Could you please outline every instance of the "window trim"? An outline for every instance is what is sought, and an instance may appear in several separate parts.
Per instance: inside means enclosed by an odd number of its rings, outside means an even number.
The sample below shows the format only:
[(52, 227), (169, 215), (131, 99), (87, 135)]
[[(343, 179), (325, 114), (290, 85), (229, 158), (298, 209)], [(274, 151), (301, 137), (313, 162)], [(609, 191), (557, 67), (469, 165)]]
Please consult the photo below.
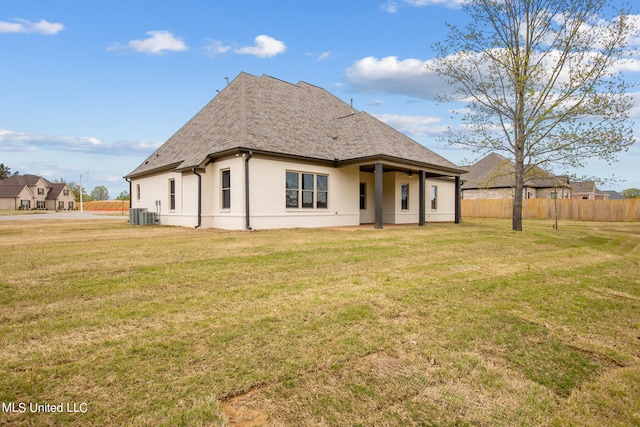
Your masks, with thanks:
[[(406, 211), (410, 210), (410, 188), (409, 183), (401, 183), (400, 190), (401, 199), (400, 197), (401, 204), (400, 202), (401, 209), (402, 211)], [(406, 187), (406, 192), (405, 190)]]
[[(325, 210), (329, 209), (329, 202), (328, 198), (329, 188), (329, 174), (294, 170), (285, 170), (285, 209), (290, 210), (302, 210), (306, 211)], [(326, 181), (326, 190), (319, 189), (320, 178), (324, 177)], [(319, 195), (324, 194), (324, 201), (320, 201)], [(295, 207), (291, 202), (295, 199), (296, 203)], [(295, 180), (295, 188), (293, 185)]]
[(437, 211), (438, 209), (438, 186), (436, 185), (431, 185), (431, 210), (433, 211)]
[(360, 195), (359, 199), (360, 203), (360, 210), (363, 211), (367, 211), (367, 183), (365, 182), (360, 182)]
[(171, 211), (175, 211), (176, 207), (176, 182), (175, 178), (170, 178), (169, 181), (169, 210)]
[[(226, 211), (231, 209), (231, 173), (230, 168), (220, 169), (220, 205), (221, 209)], [(228, 174), (228, 187), (225, 187), (225, 174)], [(228, 198), (225, 198), (226, 191), (228, 194)], [(226, 203), (228, 200), (228, 204)]]

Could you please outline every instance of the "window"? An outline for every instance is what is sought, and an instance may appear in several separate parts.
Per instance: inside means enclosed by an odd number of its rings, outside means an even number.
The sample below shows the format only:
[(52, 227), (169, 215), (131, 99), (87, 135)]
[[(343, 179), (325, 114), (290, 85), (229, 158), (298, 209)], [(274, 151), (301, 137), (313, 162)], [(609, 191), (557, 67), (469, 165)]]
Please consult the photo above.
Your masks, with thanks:
[(175, 210), (176, 206), (176, 194), (175, 179), (169, 179), (169, 204), (170, 210)]
[(366, 183), (360, 183), (360, 210), (365, 210), (367, 209), (366, 190)]
[(63, 201), (59, 201), (58, 204), (58, 210), (64, 210), (64, 203)]
[(45, 193), (44, 189), (42, 188), (38, 188), (38, 192), (37, 190), (38, 195), (44, 195)]
[(405, 184), (401, 184), (401, 209), (404, 210), (408, 210), (409, 208), (409, 184), (407, 183), (403, 183)]
[(312, 208), (325, 209), (328, 207), (328, 176), (309, 173), (305, 173), (286, 171), (286, 208), (297, 208), (314, 209)]
[(221, 171), (221, 189), (222, 193), (221, 195), (222, 209), (231, 209), (231, 185), (230, 181), (231, 177), (229, 169)]
[(317, 198), (316, 207), (319, 208), (328, 208), (328, 176), (324, 175), (317, 175), (316, 179), (317, 181), (316, 194)]
[(63, 195), (65, 196), (69, 196), (69, 190), (65, 189), (64, 191), (63, 189)]
[(45, 209), (45, 202), (43, 201), (39, 201), (35, 202), (37, 203), (37, 209)]
[(298, 198), (299, 180), (299, 174), (296, 172), (286, 172), (286, 208), (297, 208), (299, 207), (298, 203), (299, 197)]
[(74, 203), (73, 201), (69, 201), (68, 204), (68, 208), (69, 210), (73, 210), (74, 208)]
[(21, 209), (24, 210), (29, 210), (30, 208), (30, 201), (28, 200), (21, 200)]
[(438, 194), (438, 187), (436, 186), (431, 186), (431, 209), (433, 210), (437, 210)]
[(140, 184), (137, 184), (136, 186), (137, 200), (140, 200), (141, 196), (141, 188)]

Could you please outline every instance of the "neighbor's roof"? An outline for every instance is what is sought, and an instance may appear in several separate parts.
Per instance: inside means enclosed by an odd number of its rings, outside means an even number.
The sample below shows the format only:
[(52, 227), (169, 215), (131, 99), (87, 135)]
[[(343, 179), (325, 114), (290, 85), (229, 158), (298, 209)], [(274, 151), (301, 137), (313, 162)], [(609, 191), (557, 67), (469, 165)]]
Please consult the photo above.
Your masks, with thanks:
[(16, 184), (2, 184), (0, 187), (0, 198), (16, 198), (20, 196), (21, 192), (25, 189), (26, 185)]
[(366, 113), (358, 111), (323, 89), (303, 82), (294, 85), (266, 75), (259, 77), (242, 72), (222, 91), (146, 160), (126, 177), (130, 177), (168, 168), (184, 169), (203, 165), (208, 158), (237, 149), (246, 149), (296, 157), (328, 161), (346, 161), (376, 157), (389, 157), (409, 161), (452, 173), (464, 172), (459, 167)]
[[(40, 176), (29, 174), (23, 175), (14, 175), (4, 179), (0, 181), (0, 185), (22, 185), (35, 186), (41, 178)], [(49, 183), (45, 179), (45, 184)]]
[[(498, 188), (513, 187), (515, 182), (515, 169), (512, 162), (503, 156), (496, 153), (490, 153), (468, 168), (468, 172), (464, 178), (464, 183), (461, 188), (463, 189), (492, 188)], [(526, 187), (549, 188), (559, 186), (567, 186), (567, 176), (556, 176), (538, 167), (533, 167), (524, 183)]]

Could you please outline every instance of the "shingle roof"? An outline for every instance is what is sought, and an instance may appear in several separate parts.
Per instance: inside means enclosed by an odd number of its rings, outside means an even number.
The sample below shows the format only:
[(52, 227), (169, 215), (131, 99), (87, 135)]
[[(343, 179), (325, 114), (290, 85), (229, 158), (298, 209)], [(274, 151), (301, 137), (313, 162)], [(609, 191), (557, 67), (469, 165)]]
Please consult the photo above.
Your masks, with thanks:
[(63, 183), (52, 183), (48, 181), (47, 182), (47, 183), (51, 188), (47, 194), (46, 199), (49, 200), (56, 200), (65, 188), (67, 184)]
[(359, 112), (324, 89), (302, 82), (294, 85), (269, 76), (258, 77), (242, 72), (232, 82), (136, 169), (130, 173), (128, 177), (166, 168), (182, 169), (200, 166), (208, 157), (242, 148), (284, 155), (328, 161), (346, 161), (376, 156), (387, 156), (411, 161), (455, 173), (463, 172), (457, 166), (406, 136), (365, 113)]
[(0, 185), (20, 185), (25, 186), (23, 185), (33, 186), (37, 185), (38, 180), (42, 178), (36, 175), (28, 174), (23, 175), (14, 175), (7, 178), (3, 180), (0, 180)]
[(17, 198), (24, 189), (26, 185), (14, 184), (2, 184), (0, 187), (0, 198)]
[[(468, 168), (468, 172), (464, 177), (464, 182), (461, 189), (491, 188), (498, 188), (513, 187), (515, 180), (515, 169), (513, 163), (503, 156), (496, 153), (490, 153)], [(525, 179), (524, 185), (528, 187), (545, 188), (555, 187), (560, 185), (567, 186), (567, 177), (563, 176), (556, 176), (538, 167), (534, 167), (530, 173), (528, 179)]]

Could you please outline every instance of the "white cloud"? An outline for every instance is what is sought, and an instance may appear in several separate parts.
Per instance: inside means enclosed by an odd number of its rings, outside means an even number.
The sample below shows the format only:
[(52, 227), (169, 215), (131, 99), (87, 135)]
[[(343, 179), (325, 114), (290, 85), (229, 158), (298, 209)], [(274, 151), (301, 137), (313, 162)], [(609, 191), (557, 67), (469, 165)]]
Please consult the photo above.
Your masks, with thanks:
[(106, 143), (95, 137), (85, 136), (78, 137), (72, 136), (50, 135), (31, 134), (2, 129), (0, 129), (0, 151), (15, 152), (35, 152), (43, 150), (49, 150), (80, 153), (90, 153), (114, 155), (128, 155), (132, 153), (150, 153), (159, 147), (162, 143), (146, 141), (120, 141), (116, 143)]
[(331, 54), (331, 52), (327, 51), (328, 52), (323, 52), (317, 59), (317, 61), (322, 61), (329, 58)]
[(236, 49), (235, 52), (239, 54), (247, 54), (262, 58), (271, 57), (284, 52), (287, 47), (283, 42), (266, 35), (259, 35), (254, 39), (255, 45), (253, 46)]
[(59, 23), (52, 23), (42, 19), (38, 22), (33, 22), (23, 19), (15, 19), (15, 22), (10, 22), (0, 21), (0, 33), (29, 33), (45, 35), (54, 35), (61, 31), (65, 28), (63, 24)]
[(112, 51), (123, 50), (133, 50), (139, 52), (153, 54), (161, 54), (167, 52), (178, 52), (188, 50), (188, 47), (182, 38), (178, 38), (168, 31), (149, 31), (146, 33), (149, 37), (142, 40), (130, 40), (125, 47), (117, 43), (106, 49)]
[(406, 135), (413, 138), (440, 136), (444, 134), (447, 129), (446, 125), (442, 124), (442, 119), (437, 117), (421, 116), (414, 116), (391, 114), (379, 114), (374, 115), (377, 119), (385, 123)]
[(231, 49), (231, 46), (225, 45), (222, 41), (207, 39), (206, 42), (207, 44), (203, 47), (204, 55), (211, 58), (223, 54), (227, 52)]
[(450, 8), (455, 8), (459, 7), (464, 4), (466, 0), (391, 0), (381, 5), (381, 9), (389, 13), (393, 14), (397, 13), (400, 7), (419, 7), (439, 5)]
[(450, 87), (435, 73), (426, 70), (427, 61), (416, 59), (399, 60), (394, 56), (380, 58), (368, 57), (357, 61), (346, 70), (346, 79), (354, 91), (371, 93), (384, 92), (394, 94), (402, 94), (420, 98), (433, 99), (436, 95), (451, 91)]

